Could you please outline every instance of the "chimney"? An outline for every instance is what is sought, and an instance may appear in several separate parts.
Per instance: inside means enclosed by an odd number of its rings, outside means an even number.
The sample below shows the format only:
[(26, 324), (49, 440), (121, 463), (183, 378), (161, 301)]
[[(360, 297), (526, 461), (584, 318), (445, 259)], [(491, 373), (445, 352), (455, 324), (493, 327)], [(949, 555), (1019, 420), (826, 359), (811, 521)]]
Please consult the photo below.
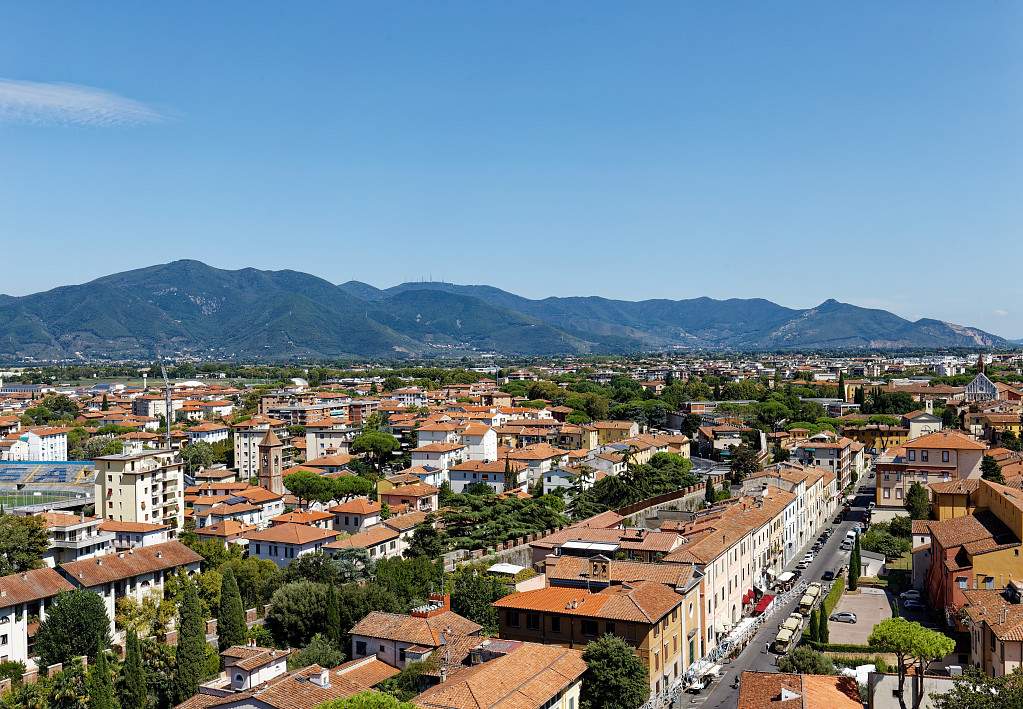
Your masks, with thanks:
[(439, 671), (439, 679), (440, 683), (444, 683), (447, 678), (447, 666), (442, 666)]
[(322, 688), (326, 688), (330, 687), (329, 670), (321, 668), (319, 674), (315, 676), (313, 681)]
[(96, 565), (98, 566), (102, 566), (103, 562), (104, 561), (100, 558), (97, 558), (96, 561)]
[(163, 558), (163, 554), (162, 551), (157, 551), (155, 555), (157, 559), (158, 558)]

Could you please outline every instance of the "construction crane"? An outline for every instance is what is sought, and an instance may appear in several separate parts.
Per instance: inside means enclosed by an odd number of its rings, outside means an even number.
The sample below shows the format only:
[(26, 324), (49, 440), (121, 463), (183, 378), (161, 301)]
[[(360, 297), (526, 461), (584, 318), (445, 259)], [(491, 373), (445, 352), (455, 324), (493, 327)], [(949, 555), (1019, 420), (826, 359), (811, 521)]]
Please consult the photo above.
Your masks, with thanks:
[(160, 350), (157, 348), (156, 352), (165, 386), (165, 421), (166, 425), (165, 436), (165, 446), (167, 450), (172, 450), (171, 429), (173, 411), (172, 404), (171, 387)]

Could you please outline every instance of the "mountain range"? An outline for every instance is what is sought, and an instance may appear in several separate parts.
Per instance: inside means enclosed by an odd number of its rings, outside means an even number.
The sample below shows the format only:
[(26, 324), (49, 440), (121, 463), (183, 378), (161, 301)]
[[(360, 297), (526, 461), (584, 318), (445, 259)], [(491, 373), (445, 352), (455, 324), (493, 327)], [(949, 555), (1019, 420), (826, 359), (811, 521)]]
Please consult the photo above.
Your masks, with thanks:
[(490, 286), (435, 282), (405, 283), (383, 290), (354, 280), (339, 285), (298, 271), (222, 270), (194, 260), (179, 260), (20, 297), (0, 295), (0, 357), (5, 359), (146, 358), (160, 348), (164, 354), (193, 355), (212, 359), (283, 360), (350, 357), (384, 358), (454, 356), (478, 352), (518, 355), (593, 354), (690, 349), (757, 351), (810, 350), (853, 350), (1008, 346), (1008, 341), (978, 329), (931, 319), (907, 320), (888, 312), (828, 300), (810, 309), (791, 309), (763, 299), (613, 300), (595, 296), (530, 299)]

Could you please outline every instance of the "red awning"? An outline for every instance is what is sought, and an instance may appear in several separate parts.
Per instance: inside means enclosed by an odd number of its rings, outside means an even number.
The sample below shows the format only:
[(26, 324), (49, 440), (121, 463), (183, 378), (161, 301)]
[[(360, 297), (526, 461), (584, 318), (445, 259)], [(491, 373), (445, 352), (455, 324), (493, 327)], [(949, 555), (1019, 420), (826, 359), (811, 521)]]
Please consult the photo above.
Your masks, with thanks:
[(745, 593), (742, 598), (742, 603), (744, 604), (752, 602), (752, 601), (755, 596), (754, 591), (751, 589)]
[(764, 612), (773, 600), (775, 596), (769, 594), (765, 594), (760, 600), (757, 604), (754, 610), (754, 614), (759, 614)]

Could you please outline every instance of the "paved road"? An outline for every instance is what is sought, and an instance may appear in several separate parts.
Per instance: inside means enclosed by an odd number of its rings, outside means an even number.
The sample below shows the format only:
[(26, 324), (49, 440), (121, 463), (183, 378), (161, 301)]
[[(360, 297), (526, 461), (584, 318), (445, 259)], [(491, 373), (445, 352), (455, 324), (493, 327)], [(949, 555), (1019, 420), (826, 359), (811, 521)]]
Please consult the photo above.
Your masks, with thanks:
[[(681, 709), (700, 706), (717, 709), (733, 709), (738, 704), (738, 688), (732, 686), (734, 679), (744, 671), (776, 672), (776, 656), (767, 652), (765, 646), (776, 638), (778, 624), (791, 613), (796, 612), (799, 599), (797, 595), (786, 606), (774, 611), (770, 620), (763, 625), (748, 645), (737, 658), (723, 667), (722, 678), (700, 695), (682, 694), (675, 706)], [(864, 517), (867, 502), (872, 498), (870, 494), (871, 487), (863, 487), (857, 493), (857, 497), (846, 520), (836, 527), (832, 536), (816, 556), (810, 567), (803, 572), (801, 579), (808, 582), (818, 580), (826, 570), (848, 564), (849, 553), (840, 551), (839, 547), (848, 530)], [(809, 541), (806, 548), (796, 555), (796, 562), (814, 542), (815, 538)], [(863, 485), (873, 483), (869, 476)]]

